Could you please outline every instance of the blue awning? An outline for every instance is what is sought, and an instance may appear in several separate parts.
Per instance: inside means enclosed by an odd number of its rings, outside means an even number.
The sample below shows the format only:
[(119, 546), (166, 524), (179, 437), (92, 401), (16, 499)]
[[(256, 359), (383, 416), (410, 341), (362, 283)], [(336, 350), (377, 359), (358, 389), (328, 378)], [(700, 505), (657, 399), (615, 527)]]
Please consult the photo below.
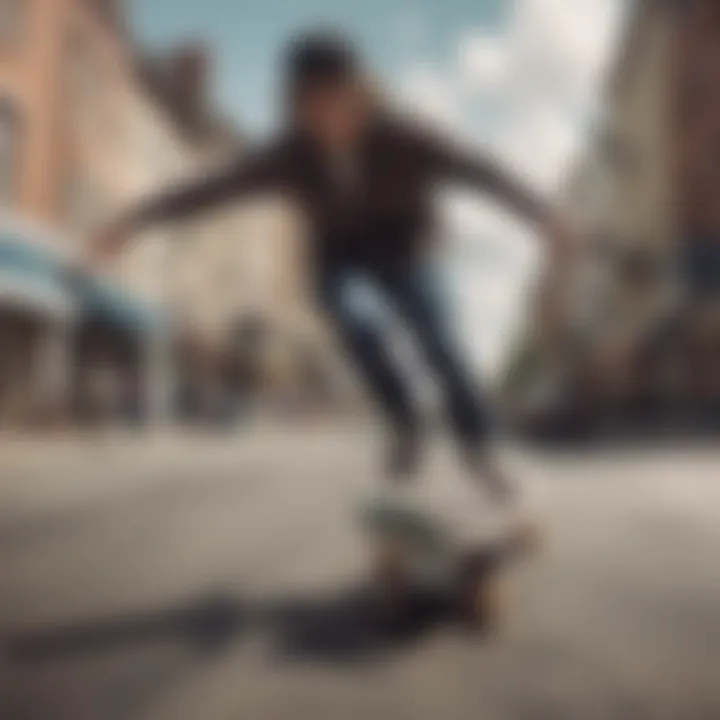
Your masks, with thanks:
[(72, 293), (65, 280), (66, 262), (51, 250), (34, 241), (30, 233), (6, 229), (0, 231), (0, 303), (10, 303), (42, 313), (53, 315), (66, 315), (72, 313), (75, 303)]
[(97, 320), (133, 333), (153, 333), (167, 328), (168, 320), (164, 313), (137, 299), (132, 294), (108, 279), (84, 274), (79, 275), (71, 260), (40, 241), (31, 230), (0, 228), (0, 303), (8, 302), (43, 313), (65, 315), (80, 312), (84, 317)]

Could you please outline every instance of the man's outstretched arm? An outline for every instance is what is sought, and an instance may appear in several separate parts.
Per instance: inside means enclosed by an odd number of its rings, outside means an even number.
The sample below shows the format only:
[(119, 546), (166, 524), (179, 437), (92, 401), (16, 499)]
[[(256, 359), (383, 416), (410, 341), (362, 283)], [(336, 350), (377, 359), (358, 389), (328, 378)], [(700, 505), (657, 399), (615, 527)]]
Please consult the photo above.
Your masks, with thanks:
[(432, 170), (439, 178), (469, 186), (494, 197), (516, 214), (529, 221), (543, 222), (552, 213), (549, 205), (539, 194), (535, 192), (520, 178), (514, 175), (499, 162), (486, 153), (478, 151), (466, 145), (423, 129), (417, 129), (415, 137), (420, 152)]
[(106, 257), (115, 253), (136, 233), (155, 223), (182, 219), (211, 208), (234, 200), (245, 194), (273, 189), (282, 183), (282, 158), (278, 149), (274, 148), (256, 152), (248, 157), (237, 160), (215, 174), (179, 185), (138, 205), (103, 229), (93, 244), (92, 253), (94, 257)]
[(563, 294), (568, 271), (579, 247), (576, 233), (570, 222), (547, 201), (542, 198), (500, 164), (487, 155), (429, 135), (419, 134), (418, 148), (433, 173), (440, 179), (462, 183), (494, 197), (514, 213), (534, 225), (547, 244), (549, 259), (540, 302), (545, 324), (551, 328), (556, 326), (563, 314), (565, 305)]

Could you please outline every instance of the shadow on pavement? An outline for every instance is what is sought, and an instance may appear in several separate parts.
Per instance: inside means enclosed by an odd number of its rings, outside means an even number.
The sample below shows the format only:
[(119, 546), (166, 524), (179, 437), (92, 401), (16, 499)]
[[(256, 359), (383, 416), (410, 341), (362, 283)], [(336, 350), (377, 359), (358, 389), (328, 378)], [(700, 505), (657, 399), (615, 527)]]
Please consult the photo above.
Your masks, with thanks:
[(174, 608), (165, 609), (145, 614), (133, 613), (70, 625), (65, 625), (6, 637), (4, 642), (9, 659), (21, 662), (27, 662), (60, 660), (69, 656), (106, 652), (128, 645), (173, 639), (180, 639), (192, 644), (202, 651), (213, 652), (241, 634), (245, 623), (245, 613), (241, 603), (231, 599), (217, 597)]
[(9, 661), (16, 663), (62, 662), (77, 656), (107, 653), (127, 648), (132, 645), (173, 640), (187, 642), (200, 654), (213, 654), (251, 634), (267, 639), (273, 657), (279, 662), (324, 662), (335, 664), (362, 662), (411, 644), (454, 619), (448, 601), (418, 588), (405, 612), (392, 614), (383, 611), (378, 603), (373, 601), (365, 588), (347, 590), (331, 596), (244, 602), (235, 598), (217, 596), (181, 607), (145, 614), (132, 614), (4, 637), (4, 644)]

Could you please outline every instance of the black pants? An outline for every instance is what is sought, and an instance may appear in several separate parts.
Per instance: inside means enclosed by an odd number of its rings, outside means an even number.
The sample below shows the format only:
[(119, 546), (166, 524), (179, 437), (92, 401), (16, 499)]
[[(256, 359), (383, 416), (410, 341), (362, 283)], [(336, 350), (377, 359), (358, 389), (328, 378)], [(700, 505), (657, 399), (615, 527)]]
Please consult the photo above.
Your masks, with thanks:
[(396, 428), (416, 428), (420, 421), (417, 408), (411, 393), (406, 373), (393, 356), (390, 337), (384, 325), (379, 300), (386, 300), (398, 311), (420, 347), (429, 368), (439, 383), (455, 435), (466, 449), (473, 450), (482, 444), (489, 432), (489, 413), (473, 374), (469, 369), (466, 356), (455, 337), (453, 318), (448, 316), (441, 274), (438, 269), (428, 264), (411, 265), (400, 268), (369, 269), (349, 264), (334, 264), (324, 269), (319, 278), (320, 299), (366, 382), (367, 387)]

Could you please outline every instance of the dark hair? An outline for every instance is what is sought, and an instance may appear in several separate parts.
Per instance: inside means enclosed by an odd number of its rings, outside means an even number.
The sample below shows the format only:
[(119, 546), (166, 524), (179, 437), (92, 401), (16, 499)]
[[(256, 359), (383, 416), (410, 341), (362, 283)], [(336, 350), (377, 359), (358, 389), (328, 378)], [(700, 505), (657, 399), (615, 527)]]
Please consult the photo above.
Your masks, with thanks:
[(360, 63), (357, 52), (352, 42), (338, 34), (327, 32), (317, 32), (303, 35), (291, 42), (287, 50), (285, 62), (286, 88), (290, 96), (295, 98), (306, 89), (327, 84), (339, 83), (358, 76), (361, 72)]

